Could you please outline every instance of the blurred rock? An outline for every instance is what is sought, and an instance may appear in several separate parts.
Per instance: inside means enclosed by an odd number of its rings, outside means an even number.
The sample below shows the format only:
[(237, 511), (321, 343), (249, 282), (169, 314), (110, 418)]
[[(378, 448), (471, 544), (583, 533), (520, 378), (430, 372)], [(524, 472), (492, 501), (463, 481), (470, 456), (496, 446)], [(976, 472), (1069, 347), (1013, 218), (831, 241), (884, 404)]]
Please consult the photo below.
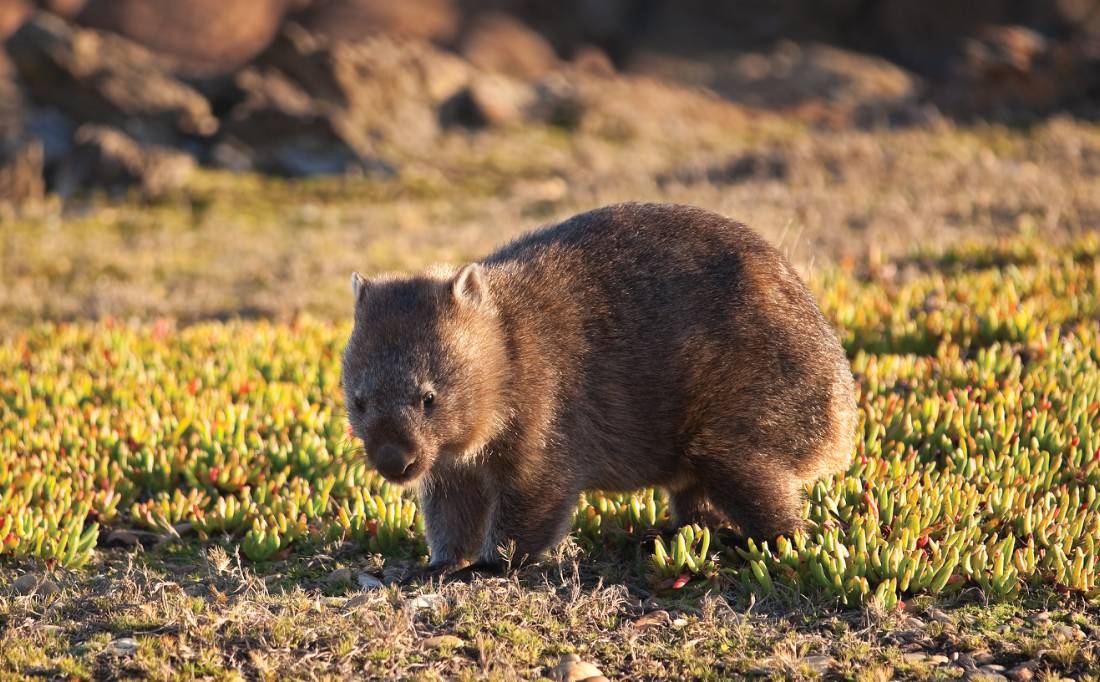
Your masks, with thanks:
[(259, 53), (269, 44), (279, 30), (288, 7), (288, 0), (90, 0), (76, 18), (78, 24), (121, 35), (159, 54), (173, 57), (177, 70), (190, 74), (206, 74), (230, 71), (240, 66)]
[(1060, 107), (1075, 104), (1100, 90), (1100, 47), (1087, 41), (1057, 42), (1023, 26), (986, 26), (965, 43), (961, 59), (957, 61), (948, 80), (935, 93), (938, 103), (953, 114), (965, 116), (984, 115), (1010, 115), (1021, 112), (1048, 113)]
[(615, 76), (616, 68), (610, 57), (601, 49), (593, 45), (583, 45), (573, 52), (571, 60), (572, 65), (579, 70), (596, 75), (609, 76)]
[(578, 682), (584, 680), (592, 680), (603, 677), (601, 671), (594, 665), (582, 660), (575, 654), (566, 654), (561, 660), (548, 674), (549, 678), (558, 682)]
[(469, 85), (441, 107), (440, 118), (445, 125), (459, 125), (467, 127), (498, 127), (518, 124), (524, 120), (527, 108), (534, 102), (535, 96), (533, 88), (518, 80), (499, 74), (479, 74), (473, 77)]
[(633, 68), (638, 71), (671, 80), (704, 86), (733, 101), (756, 107), (781, 109), (796, 113), (801, 108), (816, 102), (850, 117), (871, 115), (877, 112), (892, 112), (911, 106), (916, 102), (920, 89), (919, 81), (913, 75), (885, 60), (821, 44), (800, 45), (785, 41), (768, 52), (756, 52), (733, 56), (716, 55), (710, 58), (685, 61), (654, 55), (639, 57)]
[(321, 0), (314, 0), (308, 8), (293, 17), (310, 31), (326, 38), (340, 40), (359, 40), (366, 36), (374, 34), (429, 40), (442, 44), (449, 44), (457, 34), (460, 21), (460, 13), (453, 0)]
[(45, 185), (43, 177), (44, 157), (42, 145), (36, 142), (29, 142), (13, 147), (6, 151), (0, 146), (0, 206), (6, 205), (17, 207), (40, 200), (45, 196)]
[(53, 189), (63, 198), (88, 189), (101, 188), (113, 194), (119, 194), (136, 186), (145, 198), (154, 198), (183, 187), (189, 179), (194, 169), (194, 160), (184, 153), (162, 146), (144, 146), (122, 132), (105, 126), (86, 124), (78, 129), (74, 137), (75, 145), (69, 155), (61, 161), (52, 178)]
[[(421, 41), (397, 40), (379, 36), (353, 43), (323, 40), (293, 25), (255, 62), (255, 68), (267, 78), (283, 77), (288, 85), (286, 98), (294, 97), (294, 109), (325, 119), (327, 126), (352, 149), (365, 158), (373, 155), (380, 143), (393, 143), (405, 149), (428, 149), (439, 131), (439, 106), (467, 85), (471, 69), (460, 59)], [(249, 117), (234, 111), (235, 130), (246, 124)], [(256, 111), (259, 107), (246, 105), (243, 109)], [(297, 93), (291, 97), (290, 87)]]
[(508, 15), (499, 13), (489, 13), (475, 18), (462, 39), (459, 48), (460, 54), (476, 67), (489, 72), (499, 73), (522, 80), (530, 80), (544, 75), (558, 67), (559, 61), (552, 47), (542, 36), (520, 21)]
[(196, 91), (169, 74), (167, 64), (141, 47), (118, 36), (85, 29), (74, 29), (57, 17), (38, 13), (8, 40), (7, 48), (27, 95), (35, 105), (54, 107), (76, 121), (102, 123), (122, 128), (144, 142), (176, 144), (180, 133), (201, 136), (212, 135), (219, 127), (207, 101)]
[[(9, 36), (17, 30), (33, 11), (31, 4), (25, 0), (1, 0), (0, 5), (0, 42), (4, 41)], [(3, 66), (0, 64), (0, 75), (3, 71)], [(3, 61), (2, 55), (0, 55), (0, 61)]]

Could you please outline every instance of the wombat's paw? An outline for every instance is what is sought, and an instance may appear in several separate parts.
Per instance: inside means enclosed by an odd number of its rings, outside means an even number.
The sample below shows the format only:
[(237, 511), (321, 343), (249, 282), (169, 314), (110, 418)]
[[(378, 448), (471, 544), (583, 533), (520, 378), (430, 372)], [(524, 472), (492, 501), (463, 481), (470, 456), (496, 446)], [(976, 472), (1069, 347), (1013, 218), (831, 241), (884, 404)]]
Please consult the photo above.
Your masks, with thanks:
[(506, 565), (502, 562), (496, 562), (478, 561), (456, 571), (448, 575), (448, 579), (466, 582), (470, 582), (474, 577), (497, 576), (504, 574), (507, 569)]
[(418, 570), (414, 570), (400, 580), (398, 584), (400, 587), (404, 587), (432, 581), (442, 578), (453, 572), (457, 568), (458, 564), (454, 563), (441, 563), (439, 564), (430, 564), (425, 568)]

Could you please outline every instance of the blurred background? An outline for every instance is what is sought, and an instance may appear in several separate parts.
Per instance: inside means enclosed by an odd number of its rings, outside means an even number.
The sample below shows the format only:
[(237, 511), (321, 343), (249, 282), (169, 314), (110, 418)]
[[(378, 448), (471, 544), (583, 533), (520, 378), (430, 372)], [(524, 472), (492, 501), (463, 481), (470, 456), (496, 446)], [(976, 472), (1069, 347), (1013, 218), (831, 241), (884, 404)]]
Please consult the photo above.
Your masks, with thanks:
[(885, 257), (968, 237), (1040, 232), (1053, 240), (1100, 224), (1100, 0), (512, 0), (0, 0), (0, 326), (105, 315), (180, 318), (343, 316), (347, 271), (416, 268), (435, 260), (470, 260), (524, 230), (607, 202), (631, 199), (683, 201), (722, 211), (756, 226), (804, 269), (834, 263), (875, 276), (903, 276)]

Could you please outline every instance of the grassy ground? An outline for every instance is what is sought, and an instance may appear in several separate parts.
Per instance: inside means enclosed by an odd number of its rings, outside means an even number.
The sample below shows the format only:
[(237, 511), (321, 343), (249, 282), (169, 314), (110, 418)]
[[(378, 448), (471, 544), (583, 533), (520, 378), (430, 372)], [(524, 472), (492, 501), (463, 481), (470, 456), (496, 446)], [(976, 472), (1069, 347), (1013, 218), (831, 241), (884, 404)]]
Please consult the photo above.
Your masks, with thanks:
[[(409, 160), (396, 181), (330, 180), (297, 184), (206, 174), (185, 194), (154, 205), (97, 201), (5, 219), (0, 239), (0, 676), (67, 678), (530, 678), (549, 675), (572, 652), (613, 678), (842, 677), (856, 679), (928, 678), (1099, 679), (1100, 489), (1100, 192), (1100, 131), (1059, 120), (1026, 132), (998, 128), (819, 133), (772, 121), (750, 121), (739, 129), (632, 147), (605, 133), (568, 137), (549, 129), (449, 141), (436, 160)], [(681, 200), (715, 208), (754, 224), (798, 261), (842, 336), (860, 386), (861, 436), (851, 470), (806, 492), (810, 533), (774, 547), (708, 545), (684, 528), (659, 550), (642, 541), (648, 528), (668, 525), (661, 496), (587, 494), (578, 507), (574, 533), (554, 557), (508, 578), (400, 589), (390, 581), (425, 558), (415, 504), (363, 467), (344, 431), (336, 361), (347, 330), (347, 271), (414, 268), (432, 260), (473, 258), (508, 236), (584, 207), (626, 198)]]

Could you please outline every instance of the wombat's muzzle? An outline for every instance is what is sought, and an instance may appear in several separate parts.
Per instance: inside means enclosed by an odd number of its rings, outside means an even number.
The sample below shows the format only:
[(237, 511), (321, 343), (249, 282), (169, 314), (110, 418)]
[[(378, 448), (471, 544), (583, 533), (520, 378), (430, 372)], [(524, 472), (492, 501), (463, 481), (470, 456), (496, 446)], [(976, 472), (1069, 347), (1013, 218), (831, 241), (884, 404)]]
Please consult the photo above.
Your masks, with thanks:
[(401, 482), (413, 478), (418, 471), (416, 454), (412, 449), (406, 448), (393, 443), (385, 443), (372, 452), (372, 459), (375, 467), (386, 479), (397, 482)]

